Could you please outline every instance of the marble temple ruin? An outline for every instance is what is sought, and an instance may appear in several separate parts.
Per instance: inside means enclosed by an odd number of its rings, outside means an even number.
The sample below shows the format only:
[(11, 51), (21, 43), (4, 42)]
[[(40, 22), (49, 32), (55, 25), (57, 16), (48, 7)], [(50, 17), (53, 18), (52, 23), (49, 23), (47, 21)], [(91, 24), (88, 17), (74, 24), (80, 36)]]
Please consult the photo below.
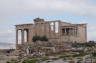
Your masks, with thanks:
[(16, 48), (18, 48), (18, 45), (31, 44), (32, 44), (32, 40), (33, 36), (46, 36), (47, 37), (49, 41), (53, 41), (64, 42), (78, 42), (82, 43), (87, 42), (87, 24), (73, 24), (58, 20), (49, 21), (45, 21), (45, 20), (40, 18), (36, 18), (35, 20), (34, 18), (34, 24), (22, 24), (16, 25)]

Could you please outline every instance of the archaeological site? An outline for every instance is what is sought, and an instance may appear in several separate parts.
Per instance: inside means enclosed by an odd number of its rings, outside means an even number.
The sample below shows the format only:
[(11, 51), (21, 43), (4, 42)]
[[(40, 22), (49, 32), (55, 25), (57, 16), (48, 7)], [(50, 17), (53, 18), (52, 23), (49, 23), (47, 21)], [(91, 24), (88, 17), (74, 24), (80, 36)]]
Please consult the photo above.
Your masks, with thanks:
[[(62, 48), (62, 46), (64, 46), (64, 44), (61, 43), (67, 42), (69, 43), (71, 42), (74, 43), (74, 42), (84, 43), (84, 42), (87, 42), (87, 24), (72, 24), (72, 23), (67, 23), (68, 22), (60, 21), (60, 20), (46, 21), (44, 19), (41, 19), (41, 18), (36, 18), (36, 19), (34, 19), (34, 23), (33, 24), (30, 23), (30, 24), (19, 24), (19, 25), (16, 25), (16, 49), (20, 49), (20, 47), (24, 49), (25, 48), (25, 49), (28, 48), (31, 45), (31, 46), (34, 46), (36, 45), (39, 46), (40, 44), (39, 43), (34, 44), (34, 41), (32, 39), (35, 36), (39, 36), (40, 37), (46, 36), (48, 40), (48, 42), (50, 42), (51, 44), (50, 46), (52, 46), (51, 49), (54, 49), (54, 48), (52, 48), (52, 47), (55, 47), (56, 44), (56, 48), (55, 49), (57, 48), (58, 45), (59, 48), (58, 49), (61, 47)], [(50, 49), (50, 48), (48, 48), (48, 45), (49, 43), (48, 43), (46, 45), (44, 43), (46, 43), (46, 42), (43, 42), (43, 45), (41, 45), (47, 47), (46, 49)], [(66, 47), (63, 47), (63, 48), (66, 48)], [(59, 44), (57, 45), (57, 44)], [(59, 47), (59, 46), (61, 46)], [(61, 44), (61, 45), (60, 44)]]

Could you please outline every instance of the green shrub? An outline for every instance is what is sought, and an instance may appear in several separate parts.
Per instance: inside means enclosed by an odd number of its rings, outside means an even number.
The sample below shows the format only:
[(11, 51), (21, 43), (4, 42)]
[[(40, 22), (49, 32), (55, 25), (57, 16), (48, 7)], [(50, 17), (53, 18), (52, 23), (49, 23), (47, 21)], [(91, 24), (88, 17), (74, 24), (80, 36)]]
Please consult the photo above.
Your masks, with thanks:
[(6, 63), (10, 63), (8, 60)]
[(40, 41), (48, 41), (48, 38), (46, 36), (42, 36), (41, 38), (40, 36)]
[(33, 36), (32, 41), (35, 42), (39, 40), (40, 40), (40, 36)]
[(8, 61), (5, 63), (17, 63), (19, 62), (13, 61)]
[(81, 57), (87, 55), (85, 53), (81, 53), (79, 54), (75, 54), (71, 57)]
[(67, 55), (65, 56), (61, 56), (58, 58), (65, 58), (72, 57)]
[(47, 58), (42, 58), (41, 61), (45, 61), (49, 59)]
[(95, 57), (96, 57), (96, 53), (92, 53), (92, 56)]
[(48, 38), (45, 36), (33, 36), (32, 40), (33, 42), (40, 41), (48, 41)]
[(52, 60), (58, 60), (60, 58), (52, 58)]
[(25, 60), (21, 63), (35, 63), (39, 60), (35, 59), (31, 59), (33, 60)]

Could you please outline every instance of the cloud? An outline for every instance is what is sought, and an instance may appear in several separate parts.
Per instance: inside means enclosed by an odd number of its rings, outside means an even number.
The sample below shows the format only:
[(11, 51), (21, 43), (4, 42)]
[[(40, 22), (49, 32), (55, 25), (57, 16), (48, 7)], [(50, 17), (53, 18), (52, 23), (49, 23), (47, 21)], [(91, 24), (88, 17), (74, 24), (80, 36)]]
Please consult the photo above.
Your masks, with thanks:
[[(73, 16), (88, 17), (88, 19), (91, 18), (96, 18), (96, 3), (95, 5), (93, 0), (0, 0), (0, 25), (1, 29), (6, 27), (6, 28), (8, 29), (0, 30), (0, 42), (15, 42), (15, 30), (10, 30), (12, 29), (10, 28), (14, 29), (13, 28), (15, 24), (28, 23), (26, 22), (30, 23), (29, 22), (31, 23), (32, 22), (27, 19), (25, 17), (24, 19), (22, 18), (18, 18), (14, 19), (13, 17), (17, 17), (32, 16), (56, 16), (60, 15), (59, 16), (66, 13), (71, 14)], [(83, 21), (79, 22), (78, 20), (78, 23), (88, 23), (88, 40), (95, 40), (96, 35), (95, 31), (96, 33), (96, 29), (95, 22), (96, 24), (95, 20), (93, 23), (90, 19), (90, 21)], [(71, 20), (75, 22), (77, 21)], [(67, 16), (66, 19), (68, 19)], [(56, 18), (58, 18), (57, 16)], [(9, 26), (7, 27), (5, 26)], [(12, 19), (9, 19), (10, 18)]]
[(0, 49), (12, 49), (16, 48), (14, 43), (8, 43), (0, 42)]
[(89, 22), (87, 29), (88, 27), (88, 40), (95, 40), (96, 42), (96, 23), (95, 25), (96, 22)]
[[(4, 29), (5, 30), (0, 30), (0, 42), (8, 42), (15, 43), (15, 30), (13, 29), (6, 30)], [(95, 25), (96, 22), (86, 21), (79, 21), (76, 23), (88, 23), (87, 28), (88, 32), (87, 30), (88, 34), (87, 32), (88, 36), (88, 40), (96, 40), (95, 36), (96, 38), (96, 26), (95, 28), (96, 24)], [(70, 21), (74, 23), (76, 22), (72, 21)], [(62, 19), (62, 21), (63, 21), (63, 20)]]
[(95, 25), (96, 22), (86, 21), (82, 21), (78, 23), (87, 23), (87, 37), (88, 41), (91, 40), (95, 40), (96, 42), (96, 23)]
[(0, 30), (0, 42), (4, 42), (7, 43), (5, 42), (11, 43), (15, 43), (15, 30)]
[(6, 17), (10, 17), (17, 16), (15, 17), (22, 16), (40, 16), (44, 15), (43, 16), (60, 14), (65, 13), (70, 13), (74, 15), (89, 17), (94, 17), (92, 18), (96, 17), (96, 11), (95, 13), (96, 9), (96, 5), (94, 3), (94, 5), (91, 3), (89, 3), (89, 0), (0, 0), (0, 18), (3, 17), (1, 18)]

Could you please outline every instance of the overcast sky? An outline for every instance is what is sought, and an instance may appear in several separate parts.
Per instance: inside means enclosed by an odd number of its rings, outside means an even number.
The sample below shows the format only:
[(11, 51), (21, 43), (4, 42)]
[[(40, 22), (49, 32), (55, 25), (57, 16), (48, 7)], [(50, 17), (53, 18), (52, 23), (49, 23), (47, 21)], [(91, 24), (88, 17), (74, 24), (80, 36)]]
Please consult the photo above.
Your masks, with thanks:
[(46, 20), (60, 20), (73, 23), (88, 23), (88, 40), (96, 40), (96, 0), (0, 0), (0, 42), (4, 42), (7, 43), (5, 42), (14, 43), (15, 41), (15, 29), (14, 25), (18, 24), (27, 23), (32, 23), (34, 18), (39, 17), (44, 18)]

